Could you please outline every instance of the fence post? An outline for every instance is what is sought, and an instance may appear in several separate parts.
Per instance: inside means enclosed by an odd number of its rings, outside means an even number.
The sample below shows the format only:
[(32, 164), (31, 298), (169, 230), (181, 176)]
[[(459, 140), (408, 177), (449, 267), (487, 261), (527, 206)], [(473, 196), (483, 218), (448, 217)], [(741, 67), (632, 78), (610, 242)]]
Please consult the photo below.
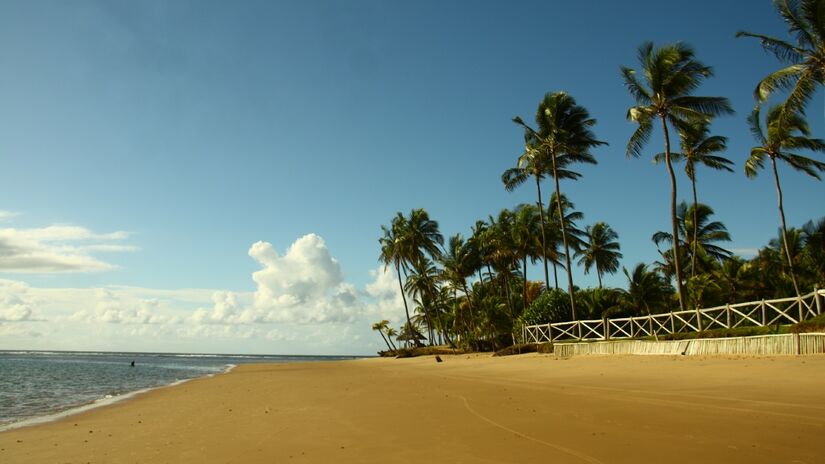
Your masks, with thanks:
[(701, 332), (703, 331), (703, 324), (701, 318), (702, 315), (699, 307), (698, 306), (696, 307), (697, 323), (698, 331)]
[(730, 303), (726, 304), (726, 316), (727, 328), (730, 329), (731, 327), (731, 314)]
[(655, 337), (654, 333), (653, 318), (651, 315), (648, 315), (649, 328), (650, 330), (650, 335)]
[(802, 322), (806, 314), (803, 311), (803, 300), (802, 296), (798, 295), (797, 296), (797, 302), (798, 306), (799, 314), (798, 322)]
[(817, 315), (822, 314), (822, 304), (820, 299), (819, 290), (816, 286), (814, 289), (814, 293)]
[(604, 336), (605, 340), (609, 340), (610, 338), (609, 318), (604, 317), (603, 320), (604, 332)]
[(670, 319), (671, 333), (674, 334), (676, 333), (675, 326), (675, 321), (674, 316), (672, 311), (668, 314), (670, 315)]
[(549, 340), (548, 340), (551, 344), (554, 340), (553, 341), (552, 328), (552, 324), (550, 323), (547, 324), (548, 330), (548, 332), (547, 330)]
[(766, 314), (765, 301), (763, 298), (760, 305), (761, 307), (761, 314), (762, 318), (761, 321), (761, 326), (765, 326), (766, 324)]

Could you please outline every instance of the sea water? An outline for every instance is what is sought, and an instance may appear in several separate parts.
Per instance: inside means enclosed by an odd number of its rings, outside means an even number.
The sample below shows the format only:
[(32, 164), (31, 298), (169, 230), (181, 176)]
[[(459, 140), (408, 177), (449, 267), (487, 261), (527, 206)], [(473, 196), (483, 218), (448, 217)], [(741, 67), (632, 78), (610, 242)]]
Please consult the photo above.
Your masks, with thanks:
[(176, 383), (190, 379), (225, 372), (240, 363), (271, 363), (355, 359), (351, 356), (307, 356), (196, 354), (86, 352), (6, 351), (0, 350), (0, 431), (26, 424), (54, 418), (66, 413), (108, 403), (147, 389)]

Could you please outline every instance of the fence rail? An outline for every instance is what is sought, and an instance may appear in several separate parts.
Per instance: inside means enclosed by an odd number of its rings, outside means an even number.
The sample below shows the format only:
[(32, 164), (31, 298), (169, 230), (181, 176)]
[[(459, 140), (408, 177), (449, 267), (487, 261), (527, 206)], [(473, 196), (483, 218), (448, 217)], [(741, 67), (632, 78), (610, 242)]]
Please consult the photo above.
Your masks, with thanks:
[(724, 305), (710, 308), (685, 311), (680, 311), (636, 317), (573, 321), (526, 326), (522, 328), (522, 339), (524, 343), (543, 343), (567, 340), (601, 340), (637, 338), (724, 328), (728, 329), (746, 326), (766, 326), (783, 323), (795, 323), (822, 314), (825, 310), (825, 290), (816, 290), (803, 296)]

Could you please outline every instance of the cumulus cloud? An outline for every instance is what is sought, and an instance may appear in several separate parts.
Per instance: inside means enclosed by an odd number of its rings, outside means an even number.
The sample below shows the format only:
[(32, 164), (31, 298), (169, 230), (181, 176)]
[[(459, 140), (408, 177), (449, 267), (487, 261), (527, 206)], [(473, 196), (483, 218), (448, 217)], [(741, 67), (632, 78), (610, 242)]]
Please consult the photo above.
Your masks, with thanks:
[(7, 280), (0, 280), (0, 322), (16, 322), (29, 321), (34, 319), (34, 312), (32, 299), (28, 285), (22, 282)]
[(35, 273), (92, 272), (114, 269), (113, 265), (93, 257), (90, 253), (101, 252), (115, 252), (134, 251), (135, 247), (114, 242), (126, 239), (128, 235), (124, 232), (117, 232), (106, 234), (97, 234), (83, 227), (64, 225), (53, 225), (48, 227), (27, 229), (7, 228), (0, 229), (0, 271), (11, 272)]
[[(368, 272), (374, 280), (366, 285), (366, 294), (372, 297), (372, 302), (366, 306), (366, 311), (368, 315), (383, 319), (387, 319), (393, 322), (400, 322), (404, 316), (404, 304), (396, 273), (391, 269), (381, 266)], [(412, 301), (408, 295), (408, 301)]]
[(159, 304), (158, 300), (148, 299), (133, 301), (124, 300), (119, 294), (107, 289), (95, 289), (95, 303), (93, 308), (84, 309), (74, 312), (68, 319), (73, 321), (98, 322), (117, 324), (173, 324), (180, 321), (175, 317), (159, 313), (158, 308)]
[(262, 266), (261, 270), (255, 272), (252, 277), (257, 286), (254, 298), (254, 315), (247, 314), (247, 319), (266, 322), (288, 322), (307, 323), (340, 322), (351, 321), (357, 311), (358, 301), (357, 291), (352, 285), (345, 283), (339, 263), (330, 253), (323, 239), (316, 234), (308, 234), (295, 241), (281, 257), (270, 243), (259, 241), (251, 246), (248, 254)]

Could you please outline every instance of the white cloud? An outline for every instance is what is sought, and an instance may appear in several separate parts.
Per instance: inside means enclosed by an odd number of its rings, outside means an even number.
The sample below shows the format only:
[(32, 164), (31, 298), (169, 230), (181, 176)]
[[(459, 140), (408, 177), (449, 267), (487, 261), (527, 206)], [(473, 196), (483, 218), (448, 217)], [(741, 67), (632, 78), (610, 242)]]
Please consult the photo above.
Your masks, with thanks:
[(96, 252), (114, 252), (135, 251), (135, 247), (111, 242), (125, 239), (129, 235), (124, 232), (117, 232), (106, 234), (97, 234), (83, 227), (63, 225), (52, 225), (47, 227), (27, 229), (5, 228), (0, 229), (0, 271), (9, 272), (36, 273), (89, 272), (110, 270), (116, 267), (111, 264), (100, 260), (89, 254)]
[[(387, 319), (393, 322), (400, 322), (404, 317), (404, 303), (398, 281), (396, 271), (381, 266), (368, 272), (373, 277), (373, 281), (366, 285), (366, 293), (372, 298), (372, 302), (366, 306), (366, 313), (378, 319)], [(412, 301), (408, 295), (408, 302)]]
[(34, 311), (29, 288), (25, 283), (11, 280), (0, 280), (0, 322), (14, 322), (29, 321), (34, 319)]
[(93, 289), (94, 297), (94, 303), (93, 308), (86, 308), (78, 310), (70, 316), (68, 320), (95, 323), (128, 324), (174, 324), (179, 322), (179, 318), (165, 314), (159, 313), (159, 301), (154, 299), (135, 299), (126, 298), (108, 289)]
[(258, 241), (249, 248), (249, 255), (264, 268), (252, 274), (257, 287), (254, 297), (254, 306), (255, 314), (247, 317), (258, 321), (273, 322), (320, 323), (352, 321), (358, 308), (357, 292), (353, 286), (344, 282), (339, 263), (330, 253), (321, 237), (314, 234), (308, 234), (295, 241), (286, 252), (284, 256), (279, 256), (270, 243)]

